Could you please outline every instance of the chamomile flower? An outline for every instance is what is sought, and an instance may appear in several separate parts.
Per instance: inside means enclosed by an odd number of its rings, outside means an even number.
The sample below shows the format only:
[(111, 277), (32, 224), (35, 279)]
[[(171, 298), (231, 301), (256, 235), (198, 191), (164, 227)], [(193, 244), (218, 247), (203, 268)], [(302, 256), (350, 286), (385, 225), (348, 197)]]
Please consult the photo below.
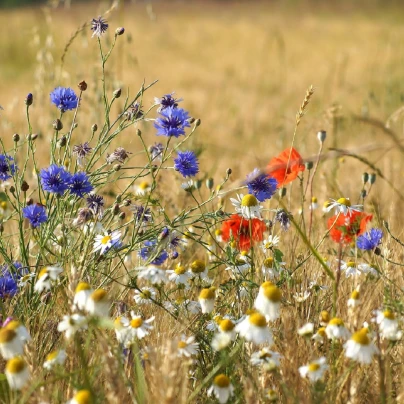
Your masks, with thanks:
[(210, 287), (212, 288), (206, 288), (202, 289), (200, 293), (198, 299), (201, 306), (202, 312), (203, 313), (210, 313), (214, 310), (215, 296), (215, 288)]
[(395, 314), (391, 310), (387, 309), (382, 311), (380, 310), (375, 311), (376, 316), (375, 320), (379, 327), (381, 334), (382, 338), (390, 340), (396, 340), (401, 339), (402, 333), (399, 329), (399, 324)]
[(24, 360), (20, 356), (14, 357), (9, 359), (6, 364), (5, 373), (9, 386), (11, 390), (21, 390), (27, 383), (30, 377), (28, 367)]
[(207, 279), (208, 275), (208, 273), (205, 262), (201, 260), (197, 259), (198, 260), (193, 261), (189, 269), (189, 272), (192, 278), (196, 278), (197, 277), (203, 280), (203, 279)]
[(281, 355), (278, 353), (273, 351), (266, 347), (265, 347), (260, 350), (253, 353), (251, 355), (250, 361), (253, 366), (263, 366), (267, 370), (274, 370), (280, 366), (280, 361)]
[(150, 304), (152, 302), (152, 298), (154, 300), (156, 296), (156, 290), (153, 288), (148, 287), (144, 287), (141, 291), (136, 290), (134, 294), (134, 299), (138, 305), (146, 304)]
[(124, 345), (125, 345), (128, 335), (128, 327), (129, 321), (126, 317), (122, 316), (118, 316), (114, 321), (114, 328), (116, 336), (118, 342)]
[(227, 347), (231, 344), (232, 340), (229, 334), (219, 332), (214, 335), (212, 340), (211, 345), (214, 350), (218, 352)]
[(122, 317), (122, 322), (124, 326), (128, 327), (127, 334), (127, 339), (125, 343), (126, 346), (130, 346), (130, 344), (134, 342), (135, 339), (141, 339), (148, 335), (154, 327), (150, 324), (154, 321), (155, 317), (153, 316), (146, 320), (143, 319), (141, 315), (137, 315), (133, 312), (131, 312), (131, 320), (128, 320)]
[(66, 359), (67, 355), (66, 356), (66, 351), (62, 349), (63, 350), (56, 350), (48, 354), (44, 363), (44, 368), (48, 370), (51, 370), (54, 366), (59, 365), (63, 365)]
[(360, 263), (362, 264), (358, 264), (358, 269), (363, 273), (367, 275), (369, 275), (376, 278), (380, 277), (380, 269), (374, 264)]
[(273, 338), (272, 333), (268, 326), (265, 316), (258, 312), (254, 312), (249, 314), (242, 320), (236, 325), (236, 331), (243, 337), (248, 341), (252, 342), (256, 344), (268, 343), (269, 345), (273, 345)]
[(138, 195), (144, 195), (148, 194), (151, 190), (151, 188), (150, 184), (146, 181), (142, 181), (137, 185), (135, 187), (135, 193)]
[(262, 265), (261, 270), (265, 278), (276, 279), (278, 279), (282, 273), (285, 269), (284, 265), (286, 265), (286, 262), (279, 262), (275, 263), (274, 259), (272, 257), (268, 257), (263, 261)]
[(187, 338), (186, 336), (182, 335), (177, 344), (178, 354), (178, 356), (182, 356), (189, 357), (198, 353), (199, 345), (196, 341), (195, 343), (195, 337), (191, 336)]
[(54, 281), (58, 279), (58, 277), (63, 270), (61, 267), (57, 266), (49, 266), (44, 268), (39, 272), (37, 282), (35, 283), (34, 290), (40, 293), (45, 290), (50, 290), (51, 286), (51, 281), (53, 280)]
[(326, 370), (328, 369), (328, 365), (326, 363), (326, 357), (322, 357), (317, 360), (315, 360), (307, 365), (299, 367), (299, 372), (302, 378), (306, 378), (307, 377), (311, 382), (315, 382), (322, 379)]
[(273, 284), (269, 282), (264, 282), (261, 286), (257, 297), (254, 303), (254, 307), (261, 312), (265, 316), (268, 321), (274, 321), (279, 318), (280, 314), (280, 304), (282, 296), (281, 290)]
[(343, 215), (347, 215), (351, 216), (353, 211), (362, 212), (363, 208), (363, 205), (352, 205), (349, 199), (350, 198), (340, 198), (337, 200), (331, 199), (331, 201), (326, 210), (328, 212), (335, 208), (335, 214), (342, 213)]
[(238, 199), (232, 198), (229, 199), (235, 208), (236, 212), (240, 214), (243, 218), (248, 219), (252, 219), (256, 218), (258, 219), (262, 219), (261, 211), (263, 208), (259, 203), (259, 202), (255, 196), (250, 194), (244, 195), (238, 193), (237, 198)]
[(354, 261), (348, 261), (346, 262), (342, 260), (340, 260), (340, 269), (345, 272), (346, 277), (348, 278), (352, 276), (360, 276), (361, 274), (361, 272), (358, 267)]
[(152, 264), (145, 267), (142, 267), (138, 268), (139, 272), (138, 274), (138, 278), (146, 280), (155, 285), (167, 282), (167, 275), (166, 271)]
[(95, 316), (102, 317), (108, 317), (111, 304), (106, 290), (102, 289), (97, 289), (91, 293), (86, 302), (85, 310), (90, 314)]
[(73, 301), (73, 310), (77, 309), (81, 310), (85, 310), (89, 296), (92, 294), (93, 290), (89, 284), (85, 282), (79, 282), (75, 290), (75, 293)]
[(330, 320), (326, 327), (325, 331), (329, 339), (340, 339), (345, 340), (349, 338), (351, 334), (345, 326), (343, 321), (339, 318), (335, 317)]
[(63, 316), (63, 320), (58, 324), (58, 328), (57, 328), (59, 332), (64, 332), (67, 339), (69, 339), (79, 330), (87, 328), (87, 318), (79, 314), (72, 314), (71, 316), (69, 315), (65, 315)]
[(178, 263), (175, 268), (175, 269), (166, 271), (168, 275), (168, 279), (178, 285), (179, 284), (187, 285), (189, 280), (190, 279), (192, 275), (190, 273), (184, 266), (179, 263)]
[(264, 252), (265, 253), (269, 251), (270, 251), (279, 244), (280, 238), (279, 236), (275, 235), (269, 235), (268, 238), (263, 240), (262, 245), (262, 249)]
[(320, 325), (323, 327), (327, 326), (327, 325), (331, 319), (329, 312), (325, 310), (324, 310), (320, 312), (319, 319)]
[(120, 241), (121, 233), (120, 231), (114, 231), (111, 233), (107, 232), (103, 234), (96, 235), (94, 242), (93, 251), (94, 252), (100, 251), (101, 255), (106, 253), (111, 247)]
[(312, 337), (315, 343), (319, 344), (323, 344), (327, 336), (325, 331), (325, 327), (320, 327), (317, 331)]
[(372, 362), (373, 356), (379, 353), (378, 349), (370, 339), (368, 333), (368, 328), (362, 328), (362, 329), (354, 333), (350, 339), (344, 344), (345, 352), (345, 356), (353, 360), (363, 364), (369, 364)]
[(66, 402), (68, 403), (65, 404), (89, 404), (93, 402), (91, 391), (84, 389), (81, 390), (77, 391), (73, 398)]
[(304, 337), (308, 337), (312, 335), (314, 331), (314, 324), (309, 322), (310, 323), (307, 323), (298, 329), (298, 331), (297, 331), (299, 335)]
[(219, 374), (214, 378), (212, 386), (208, 390), (208, 397), (213, 395), (216, 397), (220, 404), (224, 404), (228, 402), (228, 401), (233, 394), (234, 388), (230, 381), (230, 380), (227, 376), (223, 374)]
[(293, 296), (296, 302), (301, 303), (305, 301), (310, 297), (311, 293), (311, 292), (307, 290), (303, 292), (296, 292)]
[(319, 205), (318, 202), (317, 197), (313, 196), (311, 200), (310, 209), (311, 210), (315, 210), (317, 209)]
[(226, 266), (226, 271), (229, 271), (232, 275), (233, 278), (239, 276), (244, 276), (248, 273), (251, 268), (251, 264), (246, 260), (241, 258), (236, 258), (234, 265), (233, 263), (227, 267)]
[(236, 333), (235, 328), (236, 324), (230, 319), (228, 318), (224, 318), (219, 321), (218, 331), (222, 334), (228, 335), (233, 341), (236, 337)]
[(31, 341), (31, 337), (29, 332), (27, 328), (17, 320), (12, 320), (6, 324), (8, 325), (3, 326), (8, 329), (13, 330), (17, 333), (17, 335), (21, 340), (23, 342), (27, 342)]
[(361, 304), (359, 288), (357, 288), (351, 293), (351, 297), (349, 298), (347, 302), (348, 308), (354, 308), (360, 305)]
[(24, 346), (24, 341), (20, 338), (18, 334), (15, 330), (7, 328), (8, 327), (3, 327), (0, 331), (0, 352), (4, 359), (10, 359), (18, 355), (22, 355)]

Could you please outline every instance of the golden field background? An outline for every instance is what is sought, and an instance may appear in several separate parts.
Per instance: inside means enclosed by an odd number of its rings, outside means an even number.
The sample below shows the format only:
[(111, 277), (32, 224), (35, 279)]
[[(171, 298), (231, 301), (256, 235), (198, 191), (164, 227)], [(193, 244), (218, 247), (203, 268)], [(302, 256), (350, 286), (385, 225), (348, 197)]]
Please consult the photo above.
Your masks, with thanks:
[[(191, 143), (191, 147), (204, 149), (200, 162), (204, 173), (220, 178), (227, 167), (233, 167), (234, 179), (241, 179), (256, 166), (264, 166), (272, 156), (291, 144), (296, 113), (308, 88), (313, 84), (315, 92), (297, 133), (295, 145), (304, 157), (314, 156), (318, 149), (316, 132), (322, 128), (328, 131), (326, 146), (353, 150), (375, 164), (397, 189), (402, 188), (402, 153), (397, 152), (398, 139), (402, 137), (403, 121), (399, 113), (390, 118), (404, 103), (402, 6), (372, 2), (346, 2), (317, 4), (309, 1), (289, 2), (192, 2), (170, 1), (166, 2), (141, 2), (120, 4), (106, 16), (110, 25), (109, 32), (102, 40), (104, 45), (109, 44), (116, 26), (124, 26), (126, 30), (107, 65), (107, 76), (110, 92), (119, 87), (133, 95), (140, 87), (142, 82), (160, 81), (145, 94), (144, 105), (146, 109), (153, 103), (153, 97), (174, 91), (185, 100), (181, 105), (203, 121), (198, 133)], [(28, 92), (34, 93), (35, 101), (31, 111), (34, 130), (42, 135), (45, 149), (52, 132), (51, 123), (59, 114), (49, 101), (49, 94), (56, 85), (75, 87), (79, 81), (86, 80), (90, 87), (83, 98), (76, 134), (83, 142), (90, 134), (90, 125), (102, 122), (100, 95), (101, 87), (98, 45), (88, 26), (77, 32), (82, 25), (110, 8), (111, 2), (76, 4), (73, 0), (71, 9), (42, 7), (2, 11), (0, 15), (0, 52), (2, 59), (0, 66), (0, 104), (5, 108), (0, 117), (1, 136), (9, 146), (13, 132), (24, 134), (26, 126), (23, 100)], [(330, 197), (347, 196), (357, 200), (361, 186), (361, 175), (364, 170), (373, 172), (363, 163), (347, 158), (339, 162), (340, 170), (336, 182), (333, 177), (335, 163), (328, 162), (320, 166), (321, 182), (317, 178), (316, 193), (321, 202)], [(392, 210), (398, 200), (385, 181), (378, 179), (376, 192), (371, 197), (387, 218), (401, 219)], [(132, 151), (139, 150), (140, 145), (132, 129), (133, 138), (127, 134), (118, 143)], [(156, 140), (152, 124), (141, 127), (150, 144)], [(356, 122), (352, 115), (378, 120), (372, 124)], [(393, 135), (386, 134), (382, 126), (388, 121)], [(372, 152), (364, 151), (369, 146), (382, 147)], [(76, 37), (65, 53), (65, 48), (72, 36)]]

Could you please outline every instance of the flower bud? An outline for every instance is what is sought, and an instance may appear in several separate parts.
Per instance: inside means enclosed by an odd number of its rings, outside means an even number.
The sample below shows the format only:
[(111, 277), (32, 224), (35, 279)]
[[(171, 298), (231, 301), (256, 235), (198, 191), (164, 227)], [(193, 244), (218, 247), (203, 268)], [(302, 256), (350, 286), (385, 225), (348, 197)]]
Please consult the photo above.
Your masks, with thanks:
[(21, 184), (21, 191), (24, 192), (28, 191), (29, 187), (28, 183), (27, 183), (24, 179)]
[(58, 131), (62, 129), (63, 127), (63, 125), (60, 119), (56, 119), (54, 120), (52, 125), (54, 129)]
[(367, 194), (367, 192), (364, 188), (362, 191), (361, 189), (361, 197), (362, 199), (366, 198)]
[(84, 91), (82, 92), (86, 91), (87, 87), (87, 83), (85, 81), (81, 81), (78, 85), (78, 89), (79, 87), (80, 91)]
[(20, 139), (20, 138), (19, 134), (15, 133), (13, 136), (13, 140), (14, 142), (18, 142)]
[(115, 204), (113, 208), (113, 215), (116, 215), (120, 213), (120, 209), (119, 204)]
[(67, 141), (66, 136), (62, 136), (58, 141), (58, 147), (61, 148), (65, 146), (66, 146)]
[(119, 36), (124, 34), (125, 30), (125, 28), (123, 27), (118, 27), (115, 31), (115, 35)]
[(307, 170), (311, 170), (313, 167), (313, 162), (311, 161), (309, 161), (305, 163), (305, 167)]
[(4, 227), (3, 222), (0, 222), (0, 234), (4, 232)]
[(229, 167), (226, 171), (226, 175), (229, 176), (232, 174), (232, 169), (230, 168)]
[(119, 88), (113, 92), (113, 97), (117, 99), (121, 96), (121, 92), (122, 92), (121, 88)]
[(195, 120), (195, 125), (196, 127), (200, 126), (201, 122), (201, 121), (199, 118)]
[(208, 178), (206, 181), (206, 186), (209, 190), (213, 189), (214, 183), (214, 179), (212, 178)]
[(127, 206), (126, 207), (130, 206), (131, 202), (131, 200), (127, 199), (126, 198), (123, 202), (123, 206)]
[(121, 212), (118, 217), (120, 217), (118, 218), (122, 220), (125, 219), (126, 215), (126, 213), (125, 212)]
[(16, 193), (15, 192), (15, 187), (14, 186), (10, 186), (10, 188), (9, 189), (12, 194)]
[(196, 180), (194, 183), (195, 190), (196, 189), (200, 189), (202, 185), (202, 181), (200, 180)]
[(192, 118), (188, 118), (190, 119), (188, 120), (190, 124), (194, 123), (195, 122), (195, 118), (191, 117)]
[(33, 101), (33, 97), (32, 93), (29, 93), (26, 98), (25, 100), (25, 104), (28, 106), (32, 105)]
[(140, 129), (136, 129), (136, 134), (137, 136), (141, 136), (142, 133)]
[(287, 190), (287, 189), (283, 187), (279, 189), (279, 194), (281, 198), (286, 196)]
[(93, 124), (91, 128), (92, 132), (96, 132), (98, 129), (98, 128), (97, 124)]
[(27, 198), (26, 201), (26, 205), (29, 206), (33, 204), (34, 202), (32, 198)]
[(325, 141), (327, 135), (325, 130), (322, 130), (318, 132), (317, 135), (318, 140), (322, 143)]
[(363, 184), (366, 184), (368, 182), (369, 178), (369, 174), (366, 172), (365, 171), (362, 175), (362, 180)]
[(369, 182), (370, 184), (374, 184), (376, 180), (376, 175), (377, 174), (373, 173), (371, 174), (370, 174), (369, 178)]
[(38, 134), (28, 134), (27, 136), (27, 140), (32, 141), (36, 140), (38, 136)]
[(115, 171), (119, 171), (121, 169), (121, 165), (120, 164), (116, 164), (113, 166), (113, 170)]

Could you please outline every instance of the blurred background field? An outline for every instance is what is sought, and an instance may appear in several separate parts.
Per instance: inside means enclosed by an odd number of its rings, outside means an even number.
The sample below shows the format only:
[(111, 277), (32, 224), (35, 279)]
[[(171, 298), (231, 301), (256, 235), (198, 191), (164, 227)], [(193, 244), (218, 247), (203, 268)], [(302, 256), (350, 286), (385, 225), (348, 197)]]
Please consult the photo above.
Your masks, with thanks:
[[(111, 27), (102, 42), (106, 45), (112, 40), (115, 27), (124, 26), (126, 31), (107, 65), (109, 93), (121, 86), (123, 93), (135, 94), (143, 82), (159, 81), (145, 96), (143, 102), (145, 110), (153, 104), (153, 97), (174, 91), (184, 99), (183, 107), (202, 120), (201, 129), (190, 145), (196, 149), (203, 149), (201, 164), (204, 174), (220, 176), (228, 166), (234, 169), (234, 178), (241, 178), (256, 166), (265, 166), (272, 156), (291, 144), (296, 113), (308, 88), (313, 84), (315, 92), (297, 133), (295, 145), (304, 157), (314, 156), (318, 149), (316, 134), (319, 129), (327, 129), (328, 137), (325, 146), (349, 149), (369, 160), (399, 191), (403, 184), (401, 143), (403, 124), (400, 109), (404, 104), (404, 46), (403, 3), (370, 1), (355, 2), (277, 1), (191, 1), (121, 2), (107, 14), (112, 2), (72, 2), (69, 8), (61, 4), (53, 7), (46, 3), (17, 8), (2, 9), (0, 15), (0, 104), (4, 109), (0, 115), (1, 136), (9, 147), (12, 143), (12, 133), (26, 133), (24, 98), (29, 91), (36, 97), (31, 113), (34, 130), (46, 148), (52, 132), (52, 122), (59, 112), (49, 103), (49, 94), (57, 84), (76, 88), (79, 81), (86, 80), (90, 88), (84, 95), (77, 133), (81, 141), (89, 137), (92, 123), (102, 123), (100, 68), (97, 41), (91, 38), (90, 26), (84, 24), (99, 15), (105, 15)], [(342, 195), (356, 199), (360, 191), (362, 171), (374, 171), (357, 160), (347, 158), (327, 162), (320, 167), (321, 181), (317, 180), (316, 191), (320, 201)], [(386, 182), (379, 179), (376, 193), (370, 196), (378, 209), (391, 209), (399, 199)], [(140, 148), (133, 128), (133, 137), (121, 138), (119, 144), (134, 152)], [(151, 124), (143, 128), (150, 144), (156, 140)], [(339, 175), (334, 178), (337, 163)], [(367, 145), (377, 150), (368, 152)]]

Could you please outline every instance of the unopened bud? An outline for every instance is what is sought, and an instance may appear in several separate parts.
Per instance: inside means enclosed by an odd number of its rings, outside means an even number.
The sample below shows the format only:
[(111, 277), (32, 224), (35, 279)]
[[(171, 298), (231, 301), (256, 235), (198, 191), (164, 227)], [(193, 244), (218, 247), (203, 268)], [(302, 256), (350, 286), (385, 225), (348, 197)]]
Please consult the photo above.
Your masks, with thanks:
[(136, 134), (137, 136), (141, 136), (142, 133), (140, 129), (136, 129)]
[(232, 174), (232, 169), (230, 168), (229, 167), (226, 171), (226, 175), (229, 176)]
[(113, 92), (114, 99), (115, 97), (116, 99), (120, 97), (121, 96), (121, 92), (122, 92), (121, 88), (119, 88)]
[(121, 212), (118, 217), (120, 217), (118, 218), (122, 220), (125, 219), (126, 215), (126, 213), (125, 212)]
[(63, 127), (63, 125), (60, 119), (55, 119), (52, 124), (53, 128), (58, 131), (62, 129)]
[(362, 175), (362, 180), (363, 184), (366, 184), (368, 182), (369, 178), (369, 174), (366, 172), (365, 171)]
[(287, 189), (283, 187), (279, 189), (279, 194), (281, 198), (286, 196), (287, 190)]
[(18, 142), (20, 139), (20, 138), (19, 134), (15, 133), (13, 136), (13, 140), (14, 142)]
[(66, 136), (62, 136), (58, 141), (58, 147), (61, 148), (65, 146), (66, 146), (67, 141)]
[(377, 255), (381, 255), (382, 253), (381, 249), (378, 247), (376, 247), (374, 251), (375, 254)]
[(78, 85), (78, 89), (79, 87), (80, 91), (84, 91), (82, 92), (86, 91), (87, 87), (87, 83), (85, 81), (81, 81)]
[(195, 122), (195, 118), (191, 117), (190, 119), (189, 117), (189, 123), (192, 124)]
[(37, 139), (38, 135), (39, 134), (29, 134), (28, 133), (27, 138), (29, 141), (33, 141)]
[(12, 194), (16, 193), (15, 192), (15, 187), (14, 186), (10, 186), (10, 188), (9, 189)]
[(115, 171), (119, 171), (121, 169), (121, 165), (120, 164), (116, 164), (113, 166), (113, 170)]
[(4, 231), (4, 227), (3, 222), (0, 222), (0, 233), (3, 233)]
[(212, 178), (208, 178), (206, 181), (206, 186), (209, 190), (213, 189), (214, 183), (214, 179)]
[(92, 132), (96, 132), (98, 128), (97, 124), (93, 124), (91, 128)]
[(120, 213), (120, 209), (119, 204), (115, 204), (113, 208), (113, 214), (116, 215)]
[(176, 251), (173, 251), (171, 255), (170, 256), (171, 259), (177, 259), (179, 255), (180, 254)]
[(127, 199), (126, 198), (123, 202), (123, 206), (130, 206), (131, 202), (131, 200)]
[(201, 122), (201, 118), (200, 120), (199, 118), (195, 120), (195, 125), (196, 127), (200, 126)]
[(317, 135), (318, 140), (322, 143), (325, 141), (327, 135), (325, 130), (322, 130), (318, 132)]
[(202, 181), (200, 180), (196, 180), (194, 183), (195, 190), (196, 189), (200, 189), (202, 185)]
[(124, 34), (125, 30), (125, 28), (123, 27), (118, 27), (115, 31), (115, 35), (119, 36)]
[(33, 101), (33, 97), (32, 93), (29, 93), (26, 98), (25, 100), (25, 104), (28, 106), (32, 105)]
[(29, 187), (28, 183), (24, 180), (23, 181), (21, 184), (21, 191), (24, 192), (28, 191)]
[(370, 184), (374, 184), (376, 180), (376, 175), (377, 174), (373, 173), (371, 174), (370, 174), (369, 178), (369, 182)]
[(313, 162), (311, 161), (309, 161), (305, 163), (305, 167), (307, 170), (311, 170), (313, 167)]
[(366, 198), (367, 194), (367, 192), (364, 188), (362, 191), (361, 189), (361, 197), (362, 199)]
[(33, 204), (34, 202), (32, 198), (27, 198), (26, 201), (26, 205), (29, 206)]

